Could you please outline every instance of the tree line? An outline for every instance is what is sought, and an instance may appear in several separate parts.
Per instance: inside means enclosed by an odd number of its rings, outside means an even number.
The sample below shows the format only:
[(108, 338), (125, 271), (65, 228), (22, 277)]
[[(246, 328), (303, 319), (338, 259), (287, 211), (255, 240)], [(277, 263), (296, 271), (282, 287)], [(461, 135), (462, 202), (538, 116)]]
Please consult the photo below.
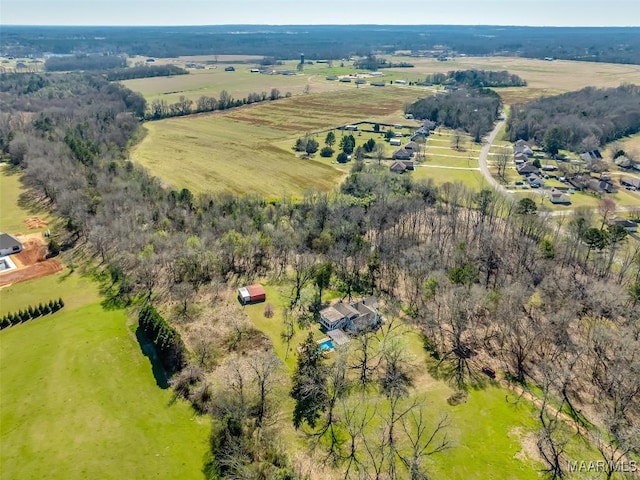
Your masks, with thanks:
[(123, 68), (119, 68), (108, 70), (105, 75), (108, 81), (120, 81), (139, 78), (146, 78), (162, 76), (182, 75), (189, 74), (188, 70), (172, 64), (168, 64), (166, 65), (146, 65)]
[(528, 140), (542, 146), (552, 154), (558, 153), (559, 148), (579, 152), (590, 151), (617, 139), (640, 131), (640, 86), (625, 84), (615, 88), (603, 89), (588, 87), (578, 91), (537, 99), (526, 104), (513, 105), (506, 125), (507, 138), (512, 141), (519, 139)]
[(422, 120), (430, 120), (451, 129), (461, 129), (472, 135), (475, 142), (479, 142), (483, 136), (493, 128), (493, 124), (500, 112), (501, 102), (499, 95), (490, 89), (466, 89), (466, 88), (448, 92), (442, 95), (426, 97), (415, 102), (406, 108), (407, 112), (413, 114), (414, 118)]
[(496, 71), (471, 69), (467, 70), (450, 71), (446, 73), (436, 73), (428, 74), (425, 78), (425, 82), (440, 85), (456, 85), (465, 86), (471, 88), (510, 87), (527, 86), (526, 81), (517, 75), (509, 73), (508, 71)]
[(474, 26), (387, 26), (383, 29), (373, 25), (323, 26), (242, 26), (243, 36), (236, 35), (237, 26), (160, 27), (139, 27), (124, 29), (113, 27), (48, 27), (8, 25), (0, 31), (0, 41), (6, 54), (18, 57), (47, 52), (70, 54), (80, 51), (90, 53), (111, 53), (160, 57), (176, 57), (188, 55), (209, 55), (213, 52), (241, 55), (263, 55), (280, 59), (296, 59), (303, 50), (309, 60), (348, 58), (353, 55), (365, 57), (373, 52), (382, 52), (390, 55), (399, 50), (410, 50), (419, 54), (451, 55), (464, 54), (476, 56), (500, 55), (542, 59), (552, 58), (596, 62), (625, 63), (640, 64), (640, 44), (637, 27), (617, 28), (585, 28)]
[[(145, 120), (156, 120), (173, 117), (189, 115), (195, 113), (202, 113), (223, 110), (268, 101), (273, 101), (283, 98), (280, 90), (276, 88), (272, 88), (269, 94), (265, 90), (260, 93), (253, 92), (240, 99), (233, 98), (226, 90), (222, 90), (218, 98), (211, 96), (201, 96), (195, 102), (182, 95), (177, 102), (170, 104), (165, 100), (157, 99), (152, 101), (145, 115)], [(283, 96), (286, 98), (290, 97), (292, 93), (288, 92)]]
[(36, 306), (30, 306), (17, 312), (11, 312), (3, 316), (0, 320), (0, 330), (29, 320), (38, 318), (41, 316), (52, 314), (64, 307), (64, 301), (60, 298), (57, 300), (51, 300), (47, 303), (41, 303)]
[(185, 359), (186, 353), (184, 344), (179, 334), (157, 311), (152, 305), (146, 304), (140, 311), (138, 317), (138, 325), (143, 333), (153, 344), (157, 352), (163, 366), (170, 375), (183, 369), (187, 361)]
[(116, 68), (126, 68), (126, 58), (122, 56), (108, 55), (100, 55), (94, 54), (88, 55), (84, 54), (82, 55), (60, 56), (50, 57), (45, 60), (45, 70), (49, 72), (74, 71), (85, 71), (106, 70)]
[[(474, 192), (455, 182), (436, 187), (431, 181), (390, 174), (386, 168), (357, 162), (339, 190), (329, 193), (309, 192), (301, 199), (266, 199), (250, 195), (212, 194), (193, 195), (187, 188), (172, 190), (128, 160), (127, 149), (138, 128), (136, 94), (97, 75), (47, 75), (49, 86), (27, 94), (10, 75), (0, 78), (0, 133), (7, 156), (22, 170), (26, 186), (63, 221), (59, 239), (65, 248), (79, 245), (102, 269), (107, 300), (127, 307), (146, 300), (169, 307), (165, 321), (178, 332), (182, 321), (196, 315), (190, 307), (211, 293), (267, 276), (292, 285), (282, 333), (288, 339), (297, 321), (312, 322), (323, 303), (322, 295), (329, 287), (347, 297), (373, 293), (394, 301), (420, 332), (437, 366), (436, 372), (462, 391), (480, 383), (476, 360), (480, 355), (518, 384), (539, 386), (548, 405), (560, 403), (580, 417), (581, 406), (588, 403), (604, 433), (602, 455), (610, 454), (611, 437), (616, 452), (635, 451), (640, 443), (636, 426), (640, 415), (639, 361), (640, 247), (624, 238), (600, 242), (590, 229), (609, 230), (601, 227), (611, 210), (578, 209), (558, 226), (543, 211), (512, 204), (490, 190)], [(252, 366), (230, 360), (229, 370), (242, 365), (241, 377), (221, 385), (210, 385), (205, 374), (191, 376), (192, 366), (210, 372), (214, 367), (203, 360), (217, 348), (215, 330), (185, 343), (188, 366), (173, 378), (189, 386), (190, 396), (216, 417), (214, 452), (225, 464), (212, 467), (220, 477), (240, 478), (258, 462), (266, 466), (291, 465), (280, 450), (263, 448), (249, 439), (271, 440), (275, 434), (268, 426), (269, 399), (274, 402), (276, 391), (261, 388), (263, 373), (247, 376)], [(552, 469), (562, 460), (563, 431), (549, 405), (542, 408), (536, 438)], [(260, 336), (240, 322), (226, 322), (226, 344), (242, 351)], [(392, 469), (390, 456), (412, 458), (387, 437), (376, 446), (383, 449), (385, 463), (375, 468), (373, 459), (367, 460), (368, 468)], [(94, 150), (90, 161), (72, 147), (68, 135)], [(333, 412), (323, 393), (316, 428)], [(381, 378), (408, 378), (389, 356), (389, 371)], [(248, 380), (253, 386), (251, 402), (241, 395)], [(336, 406), (345, 398), (328, 391)], [(371, 358), (360, 371), (369, 378)], [(357, 449), (354, 458), (361, 462), (366, 452)], [(401, 396), (397, 407), (413, 400)], [(400, 419), (386, 425), (400, 429)], [(45, 89), (62, 95), (39, 95)], [(350, 455), (344, 444), (337, 451)], [(232, 388), (238, 395), (225, 395)]]

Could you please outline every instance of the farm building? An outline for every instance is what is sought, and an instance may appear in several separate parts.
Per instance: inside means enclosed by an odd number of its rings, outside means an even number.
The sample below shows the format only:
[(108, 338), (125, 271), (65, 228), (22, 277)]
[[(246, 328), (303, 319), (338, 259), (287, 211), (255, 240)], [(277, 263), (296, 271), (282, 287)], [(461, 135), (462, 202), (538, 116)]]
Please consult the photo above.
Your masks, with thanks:
[(0, 257), (3, 256), (19, 253), (24, 249), (22, 243), (13, 236), (5, 233), (0, 233)]
[(261, 284), (255, 284), (244, 287), (241, 287), (238, 291), (238, 299), (243, 305), (262, 302), (266, 300), (266, 293)]

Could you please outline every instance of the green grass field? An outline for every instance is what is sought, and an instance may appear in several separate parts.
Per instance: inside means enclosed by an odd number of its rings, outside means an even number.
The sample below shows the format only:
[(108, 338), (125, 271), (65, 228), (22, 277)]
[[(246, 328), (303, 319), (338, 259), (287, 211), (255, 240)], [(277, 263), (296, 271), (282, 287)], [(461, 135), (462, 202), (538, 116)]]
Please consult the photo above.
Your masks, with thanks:
[(199, 479), (208, 447), (208, 420), (197, 416), (185, 402), (173, 402), (171, 391), (157, 387), (149, 358), (144, 356), (123, 310), (107, 311), (100, 307), (96, 284), (75, 274), (60, 274), (0, 289), (1, 312), (14, 311), (29, 304), (62, 296), (66, 307), (60, 312), (0, 331), (0, 377), (2, 381), (0, 424), (2, 479), (50, 478), (57, 479), (113, 478), (160, 479), (186, 478)]
[(441, 185), (447, 183), (453, 183), (460, 182), (470, 189), (478, 191), (489, 186), (479, 170), (464, 170), (433, 167), (426, 166), (417, 168), (412, 174), (416, 179), (422, 179), (429, 178), (433, 180), (436, 185)]
[[(300, 196), (310, 189), (326, 191), (338, 184), (345, 175), (345, 168), (335, 164), (335, 159), (322, 159), (317, 153), (314, 159), (301, 159), (291, 150), (296, 138), (308, 132), (319, 132), (318, 139), (322, 147), (326, 131), (340, 125), (377, 118), (384, 115), (401, 112), (405, 102), (415, 98), (415, 93), (398, 88), (390, 88), (385, 90), (355, 89), (339, 94), (331, 93), (303, 95), (221, 113), (170, 119), (146, 123), (147, 135), (132, 153), (132, 157), (169, 185), (178, 188), (187, 187), (197, 192), (211, 191), (215, 192), (252, 193), (274, 197), (286, 195)], [(369, 136), (356, 134), (357, 145), (364, 143)], [(342, 132), (335, 132), (338, 143)]]
[[(43, 219), (48, 219), (48, 215), (44, 212), (35, 210), (25, 203), (23, 194), (26, 190), (20, 181), (18, 172), (6, 165), (0, 165), (0, 232), (13, 233), (28, 233), (25, 225), (24, 220), (29, 217), (36, 215)], [(40, 230), (29, 230), (29, 232), (36, 232)]]

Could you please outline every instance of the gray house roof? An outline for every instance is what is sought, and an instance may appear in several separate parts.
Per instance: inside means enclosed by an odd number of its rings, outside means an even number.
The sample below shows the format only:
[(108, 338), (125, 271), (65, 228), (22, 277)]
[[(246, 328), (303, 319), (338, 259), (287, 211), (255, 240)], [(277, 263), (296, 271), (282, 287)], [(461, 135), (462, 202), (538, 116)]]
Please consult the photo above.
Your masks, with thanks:
[(16, 238), (9, 234), (4, 233), (0, 233), (0, 250), (11, 249), (15, 247), (22, 247), (21, 242), (16, 239)]

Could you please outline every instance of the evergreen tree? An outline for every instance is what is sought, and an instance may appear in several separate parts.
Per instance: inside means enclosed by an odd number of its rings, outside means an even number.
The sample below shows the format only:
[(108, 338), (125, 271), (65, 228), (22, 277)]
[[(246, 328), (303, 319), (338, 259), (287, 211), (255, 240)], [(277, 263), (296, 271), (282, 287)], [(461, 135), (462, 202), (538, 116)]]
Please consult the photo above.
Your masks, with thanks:
[(301, 350), (298, 356), (297, 365), (292, 380), (293, 386), (290, 394), (296, 400), (293, 417), (293, 424), (297, 430), (304, 420), (313, 428), (321, 412), (325, 411), (329, 400), (327, 388), (327, 369), (324, 363), (324, 357), (318, 345), (313, 338), (314, 334), (310, 333), (301, 346)]

